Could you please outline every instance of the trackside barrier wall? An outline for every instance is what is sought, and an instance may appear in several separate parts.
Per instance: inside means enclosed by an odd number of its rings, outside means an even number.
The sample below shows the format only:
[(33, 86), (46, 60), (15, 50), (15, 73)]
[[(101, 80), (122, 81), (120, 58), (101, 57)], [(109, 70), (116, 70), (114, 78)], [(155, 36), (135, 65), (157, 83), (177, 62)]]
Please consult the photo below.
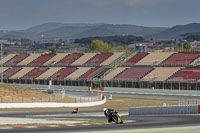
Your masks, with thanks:
[(200, 105), (178, 105), (180, 106), (176, 105), (178, 106), (157, 106), (143, 107), (139, 107), (129, 108), (129, 115), (150, 115), (167, 114), (199, 114), (200, 112)]
[(91, 102), (81, 103), (0, 103), (0, 108), (46, 108), (53, 107), (51, 108), (62, 107), (87, 107), (101, 105), (105, 103), (106, 102), (106, 98), (100, 101)]

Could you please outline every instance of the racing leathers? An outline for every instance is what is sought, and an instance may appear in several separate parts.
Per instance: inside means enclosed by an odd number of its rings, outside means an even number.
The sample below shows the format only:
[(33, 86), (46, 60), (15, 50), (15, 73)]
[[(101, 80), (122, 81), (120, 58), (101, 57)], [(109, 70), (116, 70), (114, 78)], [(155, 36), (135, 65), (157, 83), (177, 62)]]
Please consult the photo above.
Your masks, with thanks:
[(114, 112), (114, 109), (106, 109), (104, 112), (104, 114), (107, 118), (108, 119), (108, 123), (111, 123), (113, 121), (112, 118), (112, 112)]

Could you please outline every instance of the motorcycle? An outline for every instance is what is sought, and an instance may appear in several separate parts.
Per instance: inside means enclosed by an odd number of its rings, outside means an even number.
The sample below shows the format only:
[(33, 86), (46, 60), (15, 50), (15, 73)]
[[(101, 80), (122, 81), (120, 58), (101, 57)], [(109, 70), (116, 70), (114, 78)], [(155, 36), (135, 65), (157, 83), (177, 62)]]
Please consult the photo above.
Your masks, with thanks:
[(76, 113), (77, 115), (78, 111), (78, 108), (77, 108), (73, 110), (72, 113), (72, 114)]
[(113, 121), (117, 124), (123, 124), (123, 121), (120, 116), (119, 116), (117, 111), (113, 111), (115, 112), (112, 112), (111, 117)]

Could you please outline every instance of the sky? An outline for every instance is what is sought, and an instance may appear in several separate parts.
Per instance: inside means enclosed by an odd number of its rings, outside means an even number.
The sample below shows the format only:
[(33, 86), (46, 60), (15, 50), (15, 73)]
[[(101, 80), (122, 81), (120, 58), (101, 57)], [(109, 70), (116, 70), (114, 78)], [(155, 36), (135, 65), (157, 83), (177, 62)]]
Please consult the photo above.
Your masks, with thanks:
[(130, 24), (143, 26), (160, 27), (171, 27), (177, 25), (181, 25), (191, 23), (200, 23), (200, 0), (0, 0), (0, 30), (22, 30), (36, 25), (45, 23), (50, 22), (73, 23), (97, 23), (120, 24)]

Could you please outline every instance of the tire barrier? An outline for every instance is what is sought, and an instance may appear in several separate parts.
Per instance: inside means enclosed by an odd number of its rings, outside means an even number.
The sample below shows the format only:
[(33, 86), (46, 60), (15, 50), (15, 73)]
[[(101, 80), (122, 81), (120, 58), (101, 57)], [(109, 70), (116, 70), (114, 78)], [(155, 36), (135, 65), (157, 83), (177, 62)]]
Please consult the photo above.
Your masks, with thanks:
[(168, 114), (200, 114), (200, 105), (177, 105), (173, 106), (157, 106), (143, 107), (139, 107), (129, 108), (129, 115), (151, 115)]

